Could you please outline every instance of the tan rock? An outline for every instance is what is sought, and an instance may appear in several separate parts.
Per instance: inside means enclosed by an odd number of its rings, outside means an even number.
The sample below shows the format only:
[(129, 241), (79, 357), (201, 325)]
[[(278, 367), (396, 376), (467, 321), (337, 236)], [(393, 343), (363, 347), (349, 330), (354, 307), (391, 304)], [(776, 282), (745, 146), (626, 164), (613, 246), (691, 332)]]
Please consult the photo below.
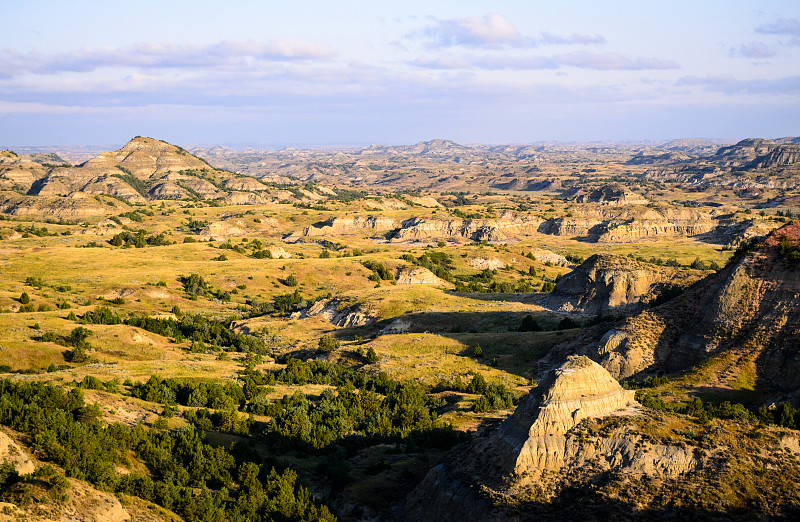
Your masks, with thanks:
[(479, 270), (485, 270), (487, 269), (492, 270), (499, 269), (503, 269), (507, 266), (505, 262), (497, 258), (482, 258), (473, 258), (468, 260), (467, 264), (472, 267)]
[(640, 310), (657, 297), (659, 292), (667, 285), (677, 284), (685, 286), (699, 277), (676, 270), (641, 262), (625, 257), (606, 254), (596, 254), (559, 280), (553, 292), (541, 302), (544, 306), (554, 311), (593, 315), (601, 313), (633, 312)]
[(403, 285), (414, 284), (441, 285), (447, 285), (447, 282), (435, 276), (431, 271), (426, 268), (418, 266), (405, 266), (398, 268), (395, 278), (397, 284), (405, 284)]

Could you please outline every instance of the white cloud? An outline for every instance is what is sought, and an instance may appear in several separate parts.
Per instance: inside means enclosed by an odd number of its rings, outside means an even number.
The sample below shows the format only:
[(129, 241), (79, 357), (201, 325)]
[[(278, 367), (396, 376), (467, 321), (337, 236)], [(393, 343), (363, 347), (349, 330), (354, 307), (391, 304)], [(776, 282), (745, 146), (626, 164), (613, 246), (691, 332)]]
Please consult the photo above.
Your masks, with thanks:
[(123, 48), (84, 48), (64, 53), (47, 55), (36, 52), (21, 53), (13, 49), (0, 50), (0, 70), (6, 71), (6, 76), (22, 73), (49, 74), (65, 72), (88, 72), (103, 68), (114, 67), (198, 69), (219, 68), (246, 68), (256, 62), (274, 62), (304, 60), (328, 60), (336, 54), (328, 46), (312, 42), (292, 40), (261, 41), (252, 39), (243, 41), (228, 40), (209, 45), (178, 45), (166, 43), (146, 42)]
[(606, 42), (605, 36), (597, 35), (592, 35), (574, 34), (567, 36), (554, 35), (543, 31), (538, 38), (534, 39), (535, 42), (541, 45), (581, 45), (602, 44)]
[(779, 18), (774, 22), (756, 27), (755, 31), (762, 34), (781, 35), (796, 36), (800, 36), (800, 21), (796, 19)]
[(473, 46), (496, 45), (502, 44), (511, 45), (516, 45), (522, 42), (522, 36), (513, 25), (503, 16), (495, 13), (482, 16), (447, 20), (439, 20), (436, 25), (425, 30), (425, 34), (438, 46), (452, 46), (456, 45)]
[(501, 15), (495, 13), (482, 16), (453, 19), (435, 20), (434, 24), (427, 27), (420, 32), (413, 33), (408, 36), (412, 39), (422, 37), (431, 47), (453, 47), (458, 46), (478, 48), (528, 48), (546, 45), (590, 45), (606, 43), (606, 39), (600, 35), (594, 35), (574, 34), (566, 36), (543, 32), (536, 36), (526, 36), (520, 33), (510, 21)]
[(579, 52), (549, 56), (514, 56), (494, 54), (475, 55), (467, 53), (457, 54), (446, 53), (435, 57), (421, 57), (409, 63), (418, 67), (434, 69), (467, 69), (490, 70), (527, 70), (558, 69), (564, 67), (573, 67), (582, 69), (601, 70), (655, 70), (680, 68), (677, 63), (667, 60), (643, 57), (632, 57), (615, 53), (594, 51), (596, 52)]
[(617, 53), (610, 52), (590, 51), (585, 51), (559, 55), (554, 58), (561, 64), (579, 68), (599, 70), (651, 70), (672, 69), (681, 68), (678, 64), (670, 60), (664, 60), (656, 58), (642, 57), (633, 57)]
[(769, 46), (761, 42), (752, 42), (740, 45), (739, 47), (734, 47), (729, 50), (729, 55), (733, 57), (742, 57), (752, 59), (763, 59), (775, 56), (775, 51)]

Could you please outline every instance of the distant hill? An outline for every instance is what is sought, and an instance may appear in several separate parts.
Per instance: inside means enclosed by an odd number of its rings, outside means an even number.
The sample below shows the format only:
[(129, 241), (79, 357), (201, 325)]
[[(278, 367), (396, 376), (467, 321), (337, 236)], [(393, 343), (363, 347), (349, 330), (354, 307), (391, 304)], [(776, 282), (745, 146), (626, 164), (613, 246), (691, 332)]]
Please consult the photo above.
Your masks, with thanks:
[(58, 156), (52, 153), (29, 156), (6, 152), (0, 159), (0, 190), (13, 191), (0, 199), (0, 208), (4, 212), (17, 215), (45, 215), (53, 217), (83, 217), (103, 212), (103, 203), (95, 198), (107, 196), (127, 204), (138, 204), (156, 200), (215, 200), (228, 204), (259, 204), (277, 200), (316, 199), (309, 190), (292, 192), (266, 184), (253, 177), (212, 167), (209, 163), (180, 147), (160, 140), (137, 136), (116, 151), (104, 152), (76, 166), (70, 165)]

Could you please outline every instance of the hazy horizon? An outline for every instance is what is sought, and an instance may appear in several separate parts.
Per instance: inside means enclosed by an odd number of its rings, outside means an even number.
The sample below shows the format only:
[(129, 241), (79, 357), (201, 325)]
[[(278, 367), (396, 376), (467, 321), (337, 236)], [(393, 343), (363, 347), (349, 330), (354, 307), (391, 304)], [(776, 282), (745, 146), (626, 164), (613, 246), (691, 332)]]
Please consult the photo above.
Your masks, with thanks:
[[(348, 149), (359, 149), (373, 146), (396, 147), (410, 146), (435, 140), (452, 141), (456, 144), (469, 147), (516, 146), (558, 144), (578, 146), (603, 144), (610, 145), (616, 144), (623, 145), (657, 145), (683, 139), (690, 140), (697, 139), (719, 144), (726, 143), (735, 143), (743, 139), (752, 138), (777, 139), (789, 136), (753, 136), (737, 138), (722, 138), (691, 136), (656, 140), (589, 140), (585, 141), (547, 140), (542, 140), (527, 142), (481, 142), (463, 143), (447, 138), (434, 138), (418, 140), (412, 143), (388, 143), (371, 142), (347, 143), (170, 143), (187, 149), (219, 147), (233, 151), (258, 150), (279, 150), (287, 148), (295, 148), (303, 150)], [(86, 143), (74, 144), (62, 143), (22, 144), (10, 145), (0, 144), (0, 149), (13, 151), (17, 148), (21, 150), (28, 149), (34, 152), (45, 152), (49, 149), (66, 148), (108, 151), (116, 150), (122, 147), (130, 140), (117, 143)], [(155, 136), (147, 136), (151, 138), (162, 139)]]

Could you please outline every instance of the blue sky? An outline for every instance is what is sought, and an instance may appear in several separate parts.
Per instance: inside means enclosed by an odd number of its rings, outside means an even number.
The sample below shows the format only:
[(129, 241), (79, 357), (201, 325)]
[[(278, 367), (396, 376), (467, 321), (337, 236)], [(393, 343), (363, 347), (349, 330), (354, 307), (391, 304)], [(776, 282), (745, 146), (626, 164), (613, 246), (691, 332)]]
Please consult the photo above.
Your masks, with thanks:
[(665, 139), (694, 136), (724, 138), (800, 135), (800, 2), (792, 1), (492, 1), (406, 1), (399, 3), (356, 1), (159, 1), (115, 2), (26, 0), (3, 6), (4, 29), (0, 35), (0, 148), (21, 145), (122, 143), (134, 135), (148, 135), (179, 144), (330, 144), (409, 143), (439, 137), (466, 143), (521, 143), (548, 140), (571, 141)]

